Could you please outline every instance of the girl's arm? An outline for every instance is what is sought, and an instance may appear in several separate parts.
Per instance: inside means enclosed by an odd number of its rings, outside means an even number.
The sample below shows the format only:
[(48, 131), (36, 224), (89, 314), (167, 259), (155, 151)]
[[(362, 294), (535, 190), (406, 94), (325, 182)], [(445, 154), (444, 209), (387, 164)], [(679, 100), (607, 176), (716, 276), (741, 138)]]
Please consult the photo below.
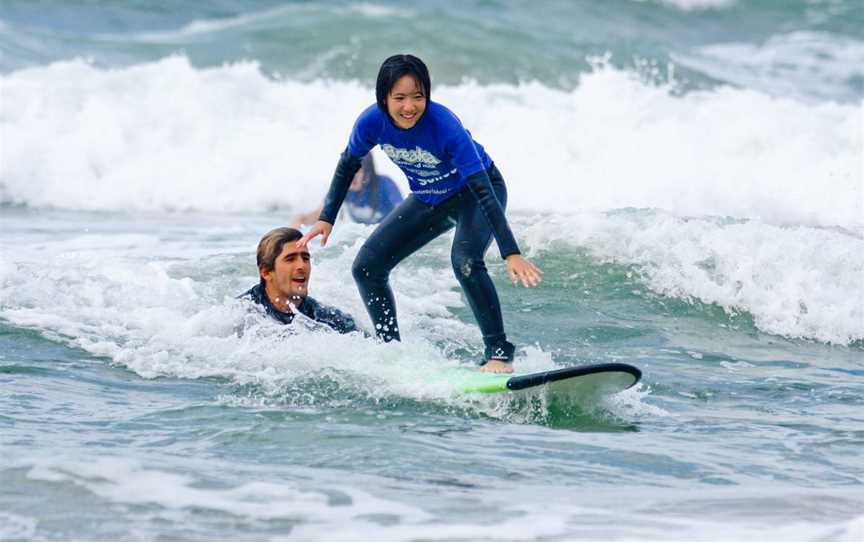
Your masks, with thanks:
[(309, 241), (320, 235), (322, 236), (321, 246), (326, 246), (327, 241), (354, 176), (361, 166), (362, 158), (354, 157), (347, 148), (341, 155), (332, 179), (330, 187), (324, 201), (318, 220), (310, 229), (296, 244), (297, 249), (305, 247)]
[(514, 285), (519, 282), (526, 287), (538, 285), (542, 279), (543, 272), (535, 265), (528, 260), (522, 257), (503, 210), (494, 194), (489, 177), (484, 169), (466, 178), (469, 188), (478, 200), (482, 210), (491, 226), (502, 257), (506, 262), (507, 271)]
[(510, 255), (521, 253), (506, 219), (504, 212), (493, 191), (490, 180), (486, 171), (482, 170), (467, 177), (467, 185), (478, 201), (482, 211), (490, 224), (500, 252), (502, 259), (506, 259)]
[(347, 148), (341, 155), (332, 179), (330, 187), (323, 204), (323, 208), (319, 216), (319, 220), (334, 224), (339, 212), (341, 206), (345, 198), (354, 176), (361, 166), (362, 161), (362, 157), (354, 157)]

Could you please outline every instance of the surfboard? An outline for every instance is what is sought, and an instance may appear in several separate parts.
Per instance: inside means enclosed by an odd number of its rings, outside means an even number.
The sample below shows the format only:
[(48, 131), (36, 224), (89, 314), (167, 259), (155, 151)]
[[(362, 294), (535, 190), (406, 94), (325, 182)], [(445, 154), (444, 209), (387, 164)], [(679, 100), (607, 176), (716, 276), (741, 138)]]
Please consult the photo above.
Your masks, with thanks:
[(641, 378), (641, 371), (632, 365), (621, 363), (606, 363), (602, 364), (583, 365), (525, 374), (505, 374), (483, 373), (476, 370), (461, 370), (447, 378), (461, 391), (468, 394), (477, 393), (489, 394), (496, 393), (516, 393), (543, 388), (550, 394), (554, 396), (576, 398), (584, 398), (615, 394), (634, 386)]

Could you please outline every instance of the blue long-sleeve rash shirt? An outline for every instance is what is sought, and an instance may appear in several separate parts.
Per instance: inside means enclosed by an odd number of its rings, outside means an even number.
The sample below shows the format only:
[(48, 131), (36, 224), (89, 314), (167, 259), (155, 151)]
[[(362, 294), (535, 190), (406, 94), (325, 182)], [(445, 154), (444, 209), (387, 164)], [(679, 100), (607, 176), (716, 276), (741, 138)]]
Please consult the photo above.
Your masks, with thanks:
[(347, 193), (350, 180), (360, 166), (360, 160), (377, 144), (399, 166), (408, 179), (413, 197), (432, 206), (450, 198), (468, 187), (476, 198), (491, 227), (502, 257), (521, 253), (506, 220), (503, 209), (495, 196), (487, 172), (493, 162), (480, 144), (473, 140), (470, 133), (450, 110), (435, 102), (429, 101), (426, 109), (417, 124), (408, 130), (396, 127), (389, 117), (375, 105), (369, 107), (358, 117), (349, 139), (349, 143), (338, 164), (319, 219), (333, 224)]
[(348, 149), (353, 156), (363, 157), (376, 145), (380, 145), (385, 154), (404, 172), (415, 197), (429, 204), (435, 204), (447, 199), (465, 187), (467, 178), (490, 167), (492, 162), (482, 146), (473, 139), (469, 131), (465, 129), (456, 115), (443, 105), (429, 100), (426, 110), (415, 126), (406, 130), (397, 127), (377, 105), (372, 105), (362, 112), (356, 121), (349, 140)]

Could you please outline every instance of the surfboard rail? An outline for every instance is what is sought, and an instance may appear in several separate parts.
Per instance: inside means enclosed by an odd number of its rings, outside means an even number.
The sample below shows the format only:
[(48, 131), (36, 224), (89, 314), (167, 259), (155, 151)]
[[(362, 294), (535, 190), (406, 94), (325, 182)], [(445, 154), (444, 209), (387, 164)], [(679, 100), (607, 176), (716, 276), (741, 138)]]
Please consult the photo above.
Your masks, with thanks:
[(507, 380), (506, 385), (507, 389), (514, 391), (576, 377), (607, 372), (621, 372), (628, 373), (634, 377), (634, 381), (628, 388), (635, 384), (641, 379), (642, 373), (637, 367), (622, 363), (606, 363), (589, 365), (568, 367), (544, 372), (513, 376)]
[(598, 364), (582, 365), (524, 374), (481, 373), (475, 370), (462, 370), (447, 378), (459, 387), (463, 393), (490, 393), (513, 392), (545, 386), (556, 393), (566, 395), (600, 391), (604, 393), (616, 393), (629, 388), (638, 383), (642, 375), (641, 370), (631, 365), (623, 363), (602, 363)]

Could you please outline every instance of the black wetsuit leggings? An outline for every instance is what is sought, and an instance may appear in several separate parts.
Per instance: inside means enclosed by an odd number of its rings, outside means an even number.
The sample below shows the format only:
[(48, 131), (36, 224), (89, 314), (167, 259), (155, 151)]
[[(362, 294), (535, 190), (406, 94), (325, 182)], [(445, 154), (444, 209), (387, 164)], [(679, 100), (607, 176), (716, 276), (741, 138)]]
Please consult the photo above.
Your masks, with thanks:
[[(427, 204), (410, 195), (381, 222), (361, 248), (353, 264), (352, 272), (376, 331), (376, 335), (386, 341), (400, 340), (394, 297), (388, 283), (389, 272), (405, 258), (455, 226), (456, 230), (451, 252), (452, 266), (481, 330), (485, 346), (485, 360), (492, 359), (512, 361), (514, 346), (506, 340), (499, 300), (494, 285), (487, 272), (483, 256), (493, 237), (490, 226), (474, 194), (466, 187), (456, 195), (436, 205)], [(504, 179), (493, 164), (487, 171), (495, 194), (502, 207), (506, 207), (507, 195)]]

